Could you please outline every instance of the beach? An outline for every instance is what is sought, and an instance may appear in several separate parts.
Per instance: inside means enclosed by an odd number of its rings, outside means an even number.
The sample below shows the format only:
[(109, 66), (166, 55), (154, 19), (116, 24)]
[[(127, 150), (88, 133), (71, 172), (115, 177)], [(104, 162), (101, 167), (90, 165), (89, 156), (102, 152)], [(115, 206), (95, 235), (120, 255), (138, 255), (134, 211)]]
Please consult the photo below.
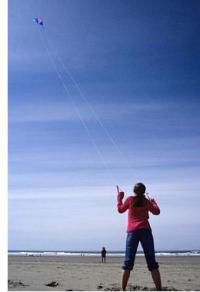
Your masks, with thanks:
[[(8, 256), (8, 290), (27, 291), (102, 291), (115, 291), (120, 290), (121, 266), (123, 261), (123, 257), (107, 257), (107, 263), (101, 263), (101, 258), (97, 256)], [(200, 256), (157, 256), (157, 260), (160, 266), (160, 270), (162, 279), (162, 284), (165, 290), (200, 290)], [(146, 266), (145, 258), (142, 256), (137, 256), (135, 262), (135, 266), (130, 278), (127, 290), (155, 290), (150, 273)]]

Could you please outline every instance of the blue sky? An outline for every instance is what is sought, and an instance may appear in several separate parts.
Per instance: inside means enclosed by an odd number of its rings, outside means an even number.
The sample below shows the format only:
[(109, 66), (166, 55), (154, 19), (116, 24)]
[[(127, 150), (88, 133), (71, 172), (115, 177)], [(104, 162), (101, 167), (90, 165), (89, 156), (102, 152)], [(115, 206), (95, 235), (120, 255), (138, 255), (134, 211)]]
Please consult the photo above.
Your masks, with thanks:
[[(130, 195), (134, 183), (141, 180), (145, 183), (149, 192), (158, 202), (161, 208), (161, 216), (150, 216), (150, 221), (154, 232), (156, 249), (197, 249), (200, 245), (200, 239), (197, 233), (200, 221), (199, 208), (200, 133), (199, 98), (200, 82), (199, 78), (200, 58), (200, 6), (199, 1), (184, 1), (82, 0), (36, 0), (9, 0), (9, 249), (90, 249), (95, 250), (105, 246), (111, 250), (123, 250), (125, 245), (126, 215), (116, 213), (116, 198), (115, 185), (119, 184)], [(40, 15), (46, 24), (44, 28), (39, 27), (33, 23), (32, 19)]]

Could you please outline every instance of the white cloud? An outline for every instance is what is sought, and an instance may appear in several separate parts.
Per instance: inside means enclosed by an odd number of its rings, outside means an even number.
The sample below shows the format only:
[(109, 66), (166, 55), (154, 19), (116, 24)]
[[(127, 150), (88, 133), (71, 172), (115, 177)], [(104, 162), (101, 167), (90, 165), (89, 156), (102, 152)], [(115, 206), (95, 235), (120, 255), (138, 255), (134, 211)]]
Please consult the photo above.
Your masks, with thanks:
[[(108, 119), (110, 120), (115, 119), (119, 119), (119, 117), (128, 119), (130, 115), (139, 114), (145, 114), (162, 111), (165, 108), (161, 105), (157, 104), (133, 103), (109, 103), (105, 104), (97, 103), (93, 104), (89, 102), (84, 102), (80, 96), (74, 98), (72, 94), (69, 100), (66, 95), (66, 102), (59, 102), (56, 98), (56, 102), (37, 102), (33, 102), (33, 98), (29, 99), (29, 95), (27, 94), (26, 100), (28, 101), (20, 104), (10, 106), (9, 113), (9, 122), (45, 122), (75, 120), (79, 120), (81, 116), (82, 120), (94, 120), (97, 124), (99, 120), (103, 125), (103, 120)], [(74, 104), (70, 101), (74, 99)]]

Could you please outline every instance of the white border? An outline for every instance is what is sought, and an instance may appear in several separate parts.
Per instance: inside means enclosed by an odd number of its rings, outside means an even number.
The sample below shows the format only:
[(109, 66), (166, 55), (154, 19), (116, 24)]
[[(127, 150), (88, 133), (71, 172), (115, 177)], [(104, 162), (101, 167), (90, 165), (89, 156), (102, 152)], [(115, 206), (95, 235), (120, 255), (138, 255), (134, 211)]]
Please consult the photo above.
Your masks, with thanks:
[(8, 121), (7, 117), (8, 111), (8, 72), (8, 15), (8, 0), (1, 0), (0, 3), (0, 67), (0, 199), (0, 229), (1, 233), (0, 242), (0, 291), (8, 291), (7, 283), (8, 275), (8, 260), (7, 256), (8, 242), (8, 223), (7, 225), (8, 205), (7, 199), (8, 191), (8, 165), (7, 167), (8, 159), (8, 125)]

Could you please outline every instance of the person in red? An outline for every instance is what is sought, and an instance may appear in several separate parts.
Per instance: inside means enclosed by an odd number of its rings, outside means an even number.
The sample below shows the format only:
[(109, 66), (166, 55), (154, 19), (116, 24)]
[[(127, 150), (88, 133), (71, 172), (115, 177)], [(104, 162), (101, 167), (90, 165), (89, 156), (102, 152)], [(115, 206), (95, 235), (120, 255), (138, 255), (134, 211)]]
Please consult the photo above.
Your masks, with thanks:
[(152, 233), (150, 225), (148, 220), (149, 218), (149, 211), (155, 215), (160, 215), (160, 209), (156, 202), (153, 198), (145, 197), (146, 188), (144, 184), (140, 182), (135, 185), (133, 189), (134, 194), (132, 196), (128, 196), (123, 203), (124, 192), (120, 190), (117, 185), (117, 208), (119, 213), (123, 213), (128, 210), (128, 222), (126, 244), (126, 248), (124, 264), (122, 267), (123, 271), (121, 283), (122, 290), (124, 291), (126, 288), (130, 274), (130, 272), (133, 268), (136, 253), (139, 242), (141, 243), (143, 249), (147, 264), (148, 268), (151, 272), (151, 274), (157, 290), (162, 291), (160, 272), (159, 271), (159, 266), (155, 258), (154, 242)]

